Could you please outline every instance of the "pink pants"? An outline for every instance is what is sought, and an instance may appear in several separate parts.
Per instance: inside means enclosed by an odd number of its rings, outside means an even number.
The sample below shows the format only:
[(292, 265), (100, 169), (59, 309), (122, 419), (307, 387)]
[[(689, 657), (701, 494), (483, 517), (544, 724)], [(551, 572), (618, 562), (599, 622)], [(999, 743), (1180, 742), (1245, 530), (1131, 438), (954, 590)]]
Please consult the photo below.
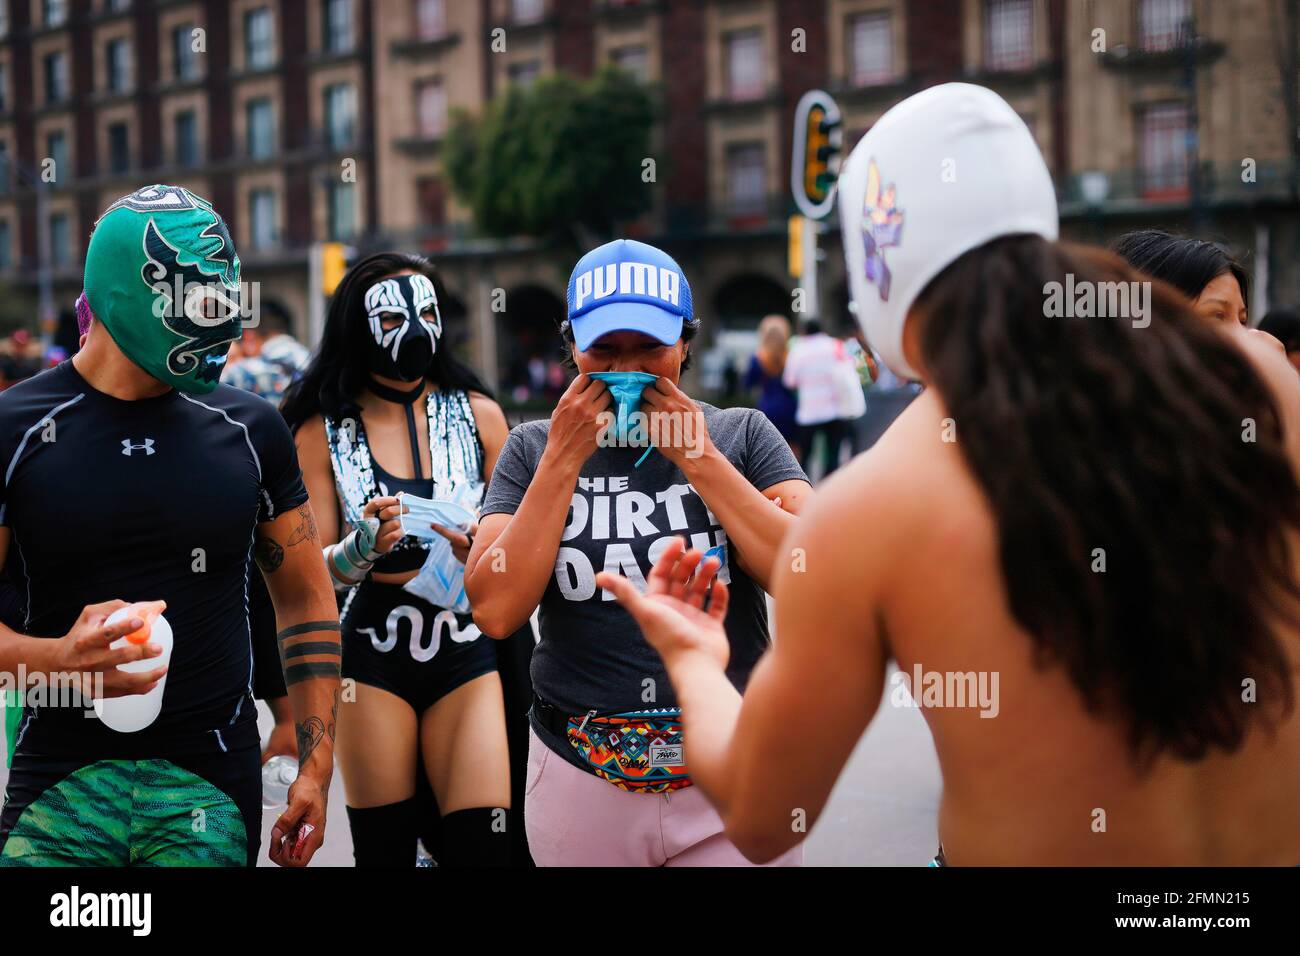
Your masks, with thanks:
[[(660, 795), (625, 792), (598, 777), (576, 767), (553, 752), (530, 731), (524, 819), (531, 853), (538, 866), (753, 866), (725, 836), (722, 820), (699, 789), (691, 787)], [(765, 866), (802, 866), (802, 846), (798, 846)]]

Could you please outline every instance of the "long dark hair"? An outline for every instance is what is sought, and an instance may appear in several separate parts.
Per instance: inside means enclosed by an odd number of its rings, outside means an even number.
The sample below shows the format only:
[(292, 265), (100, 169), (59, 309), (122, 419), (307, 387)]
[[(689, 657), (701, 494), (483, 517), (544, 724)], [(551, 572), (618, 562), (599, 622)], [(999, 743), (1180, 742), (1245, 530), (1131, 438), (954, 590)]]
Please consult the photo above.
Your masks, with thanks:
[[(331, 298), (321, 342), (302, 376), (287, 391), (281, 403), (281, 413), (294, 431), (311, 417), (323, 413), (337, 419), (355, 405), (356, 399), (370, 378), (368, 359), (373, 344), (364, 306), (364, 294), (378, 279), (409, 269), (427, 276), (433, 283), (440, 302), (446, 301), (443, 286), (431, 263), (423, 257), (395, 252), (384, 252), (367, 256), (349, 269)], [(449, 353), (446, 325), (426, 374), (427, 379), (443, 390), (473, 390), (492, 397), (492, 393), (475, 372)]]
[(1129, 232), (1118, 238), (1111, 249), (1134, 267), (1152, 277), (1166, 282), (1181, 290), (1189, 299), (1196, 300), (1209, 282), (1225, 274), (1231, 274), (1238, 283), (1243, 303), (1249, 308), (1248, 279), (1245, 269), (1222, 246), (1210, 241), (1174, 235), (1156, 228)]
[[(961, 257), (929, 285), (917, 303), (922, 365), (957, 425), (957, 443), (997, 518), (1001, 564), (1011, 611), (1033, 640), (1037, 663), (1063, 666), (1091, 711), (1121, 718), (1140, 764), (1163, 752), (1195, 760), (1214, 748), (1239, 748), (1252, 720), (1286, 716), (1295, 703), (1289, 661), (1275, 628), (1297, 625), (1300, 590), (1293, 576), (1290, 536), (1300, 529), (1300, 488), (1284, 450), (1279, 413), (1266, 385), (1220, 327), (1197, 317), (1172, 286), (1152, 281), (1148, 327), (1125, 318), (1049, 318), (1044, 307), (1050, 282), (1133, 282), (1145, 279), (1113, 254), (1019, 235), (996, 240)], [(1259, 703), (1243, 703), (1243, 678), (1256, 679)]]

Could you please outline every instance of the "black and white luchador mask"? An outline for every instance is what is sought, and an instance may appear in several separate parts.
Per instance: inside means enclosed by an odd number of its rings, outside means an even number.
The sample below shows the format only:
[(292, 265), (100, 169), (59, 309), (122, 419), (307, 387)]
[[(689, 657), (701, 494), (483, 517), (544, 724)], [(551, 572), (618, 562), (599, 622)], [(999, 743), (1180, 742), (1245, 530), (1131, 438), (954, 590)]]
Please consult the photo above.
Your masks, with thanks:
[[(372, 285), (365, 294), (365, 305), (375, 345), (370, 357), (370, 370), (377, 375), (404, 381), (414, 381), (424, 377), (443, 329), (433, 283), (423, 273), (386, 278)], [(384, 329), (385, 316), (402, 318), (401, 324)]]

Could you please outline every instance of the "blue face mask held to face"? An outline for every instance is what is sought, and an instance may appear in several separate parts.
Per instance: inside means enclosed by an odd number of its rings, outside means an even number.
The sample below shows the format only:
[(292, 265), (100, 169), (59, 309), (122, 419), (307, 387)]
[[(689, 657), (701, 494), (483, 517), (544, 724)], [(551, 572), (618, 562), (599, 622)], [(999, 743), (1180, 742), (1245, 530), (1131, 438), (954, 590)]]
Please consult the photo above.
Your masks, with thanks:
[(639, 410), (642, 394), (647, 386), (656, 380), (657, 376), (641, 372), (594, 372), (589, 374), (591, 378), (599, 380), (606, 384), (617, 405), (616, 435), (621, 440), (626, 438), (631, 427), (630, 417), (633, 412)]
[[(625, 442), (631, 427), (631, 415), (639, 410), (642, 394), (647, 386), (657, 380), (657, 376), (642, 372), (591, 372), (589, 377), (605, 382), (617, 405), (617, 415), (614, 433), (621, 443)], [(644, 454), (637, 465), (644, 461)]]

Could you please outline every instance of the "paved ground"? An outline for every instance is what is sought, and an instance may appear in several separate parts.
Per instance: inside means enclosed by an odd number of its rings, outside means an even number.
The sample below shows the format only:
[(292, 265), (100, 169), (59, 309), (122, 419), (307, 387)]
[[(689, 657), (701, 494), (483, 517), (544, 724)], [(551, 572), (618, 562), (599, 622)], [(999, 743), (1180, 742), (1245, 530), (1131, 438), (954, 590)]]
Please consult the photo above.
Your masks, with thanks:
[[(938, 844), (936, 821), (941, 779), (931, 737), (919, 711), (892, 707), (885, 703), (860, 742), (835, 789), (823, 815), (806, 842), (805, 863), (810, 866), (901, 865), (923, 865), (933, 856)], [(336, 774), (331, 791), (327, 843), (316, 859), (324, 865), (351, 865), (351, 849), (340, 775)], [(264, 846), (276, 814), (269, 812), (264, 815)], [(265, 731), (270, 729), (269, 713), (262, 712)]]
[[(931, 857), (937, 844), (935, 820), (941, 781), (930, 735), (918, 711), (884, 706), (859, 744), (822, 817), (806, 843), (806, 865), (921, 865)], [(315, 860), (321, 865), (350, 865), (352, 861), (341, 776), (336, 773), (331, 792), (327, 843)], [(277, 812), (268, 811), (263, 815), (263, 865), (271, 865), (265, 858), (265, 846)], [(258, 704), (264, 733), (270, 731), (270, 714)], [(7, 771), (0, 766), (0, 786), (7, 782)]]

